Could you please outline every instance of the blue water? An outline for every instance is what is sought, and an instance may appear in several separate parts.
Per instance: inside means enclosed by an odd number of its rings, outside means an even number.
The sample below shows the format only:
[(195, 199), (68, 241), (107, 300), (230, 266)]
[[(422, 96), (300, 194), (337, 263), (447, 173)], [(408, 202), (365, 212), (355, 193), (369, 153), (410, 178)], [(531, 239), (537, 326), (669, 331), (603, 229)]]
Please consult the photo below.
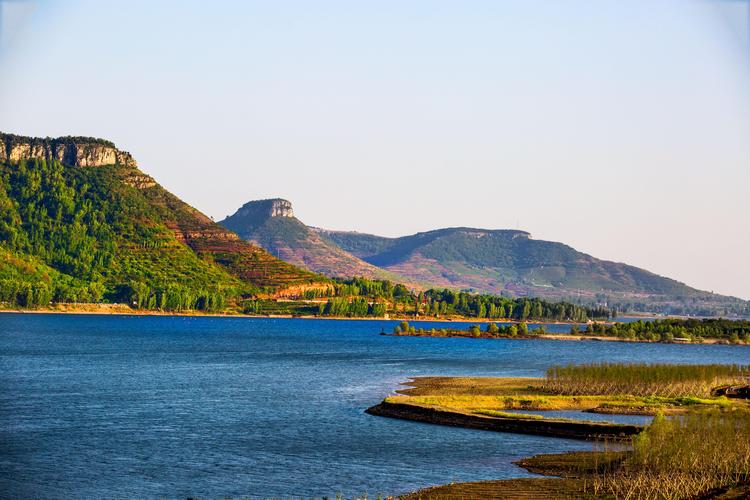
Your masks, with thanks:
[(607, 414), (594, 413), (575, 410), (520, 410), (503, 410), (506, 412), (524, 414), (534, 414), (550, 418), (558, 418), (612, 423), (625, 424), (648, 425), (654, 417), (646, 415), (629, 415)]
[(435, 484), (528, 475), (510, 462), (537, 453), (589, 448), (585, 442), (437, 426), (371, 416), (362, 413), (413, 375), (539, 376), (550, 364), (599, 361), (632, 361), (750, 363), (750, 347), (407, 337), (379, 336), (380, 329), (391, 330), (396, 322), (221, 318), (143, 317), (0, 314), (0, 496), (6, 498), (185, 497), (324, 495), (393, 494)]

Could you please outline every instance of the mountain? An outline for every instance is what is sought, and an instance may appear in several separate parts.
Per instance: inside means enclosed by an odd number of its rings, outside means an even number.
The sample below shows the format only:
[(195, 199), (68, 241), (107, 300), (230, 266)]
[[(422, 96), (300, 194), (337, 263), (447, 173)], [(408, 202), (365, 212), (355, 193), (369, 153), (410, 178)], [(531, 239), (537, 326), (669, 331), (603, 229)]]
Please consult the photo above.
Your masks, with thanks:
[(497, 294), (525, 295), (556, 299), (610, 301), (630, 310), (653, 310), (676, 313), (711, 314), (747, 314), (750, 310), (749, 302), (697, 290), (679, 282), (630, 265), (597, 259), (561, 243), (533, 239), (529, 233), (516, 230), (490, 230), (470, 228), (445, 228), (397, 238), (388, 238), (353, 232), (318, 230), (320, 236), (362, 260), (410, 280), (442, 287), (464, 289)]
[(390, 238), (355, 232), (335, 231), (307, 226), (294, 216), (291, 202), (281, 199), (249, 201), (220, 224), (285, 261), (331, 277), (354, 277), (385, 278), (417, 288), (447, 288), (486, 293), (614, 304), (623, 309), (631, 310), (714, 315), (750, 313), (750, 302), (697, 290), (682, 283), (630, 265), (597, 259), (561, 243), (533, 239), (530, 233), (518, 230), (491, 230), (461, 227), (439, 229), (396, 238)]
[(151, 177), (140, 170), (131, 155), (118, 149), (109, 141), (87, 137), (33, 138), (0, 133), (0, 298), (0, 302), (24, 305), (44, 304), (51, 302), (97, 302), (102, 300), (133, 303), (141, 307), (220, 309), (240, 297), (265, 292), (280, 292), (291, 287), (328, 287), (325, 278), (282, 261), (262, 249), (243, 240), (164, 189)]
[(230, 216), (218, 223), (236, 233), (244, 239), (263, 248), (283, 260), (303, 268), (332, 277), (350, 277), (355, 276), (376, 279), (387, 279), (402, 281), (399, 277), (362, 260), (323, 238), (317, 232), (303, 223), (294, 216), (292, 205), (289, 201), (282, 199), (269, 199), (248, 202)]
[(507, 291), (540, 294), (551, 294), (561, 291), (666, 293), (673, 294), (683, 292), (686, 287), (678, 282), (652, 274), (634, 267), (596, 259), (561, 243), (534, 240), (528, 232), (514, 230), (488, 230), (469, 228), (446, 228), (398, 238), (386, 238), (356, 233), (320, 230), (321, 234), (344, 249), (372, 264), (443, 286), (469, 288), (496, 293)]

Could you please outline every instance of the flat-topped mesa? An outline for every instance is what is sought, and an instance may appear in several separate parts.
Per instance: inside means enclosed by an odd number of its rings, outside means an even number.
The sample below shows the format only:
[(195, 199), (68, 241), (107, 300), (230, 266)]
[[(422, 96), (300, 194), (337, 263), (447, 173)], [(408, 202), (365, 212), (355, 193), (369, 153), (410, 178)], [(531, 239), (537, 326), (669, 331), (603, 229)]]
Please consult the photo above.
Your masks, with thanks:
[(277, 198), (251, 201), (241, 207), (232, 217), (249, 218), (255, 220), (263, 220), (270, 217), (294, 217), (294, 214), (291, 202), (284, 199)]
[(56, 160), (66, 165), (80, 167), (97, 167), (118, 164), (136, 168), (137, 163), (129, 153), (117, 149), (113, 143), (102, 139), (86, 137), (34, 138), (0, 133), (0, 161), (9, 161), (13, 162), (36, 159)]
[[(452, 231), (468, 237), (481, 238), (489, 235), (500, 236), (510, 239), (523, 238), (531, 239), (532, 235), (526, 231), (514, 229), (480, 229), (460, 227), (461, 228), (448, 228), (447, 231)], [(431, 231), (422, 234), (435, 233), (442, 230), (437, 230), (435, 231)]]

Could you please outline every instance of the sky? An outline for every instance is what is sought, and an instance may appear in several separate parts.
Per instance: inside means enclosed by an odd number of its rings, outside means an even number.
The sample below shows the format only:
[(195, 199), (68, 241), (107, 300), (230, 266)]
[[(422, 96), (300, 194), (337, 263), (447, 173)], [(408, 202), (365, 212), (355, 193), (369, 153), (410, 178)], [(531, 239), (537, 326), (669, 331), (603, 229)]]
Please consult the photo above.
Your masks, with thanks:
[(293, 202), (297, 217), (309, 225), (395, 236), (449, 226), (525, 229), (538, 239), (560, 241), (599, 258), (632, 264), (703, 289), (750, 299), (750, 75), (749, 2), (741, 0), (637, 0), (357, 1), (54, 1), (0, 0), (0, 131), (35, 136), (85, 135), (107, 138), (134, 155), (142, 169), (187, 202), (219, 221), (249, 200), (281, 196)]

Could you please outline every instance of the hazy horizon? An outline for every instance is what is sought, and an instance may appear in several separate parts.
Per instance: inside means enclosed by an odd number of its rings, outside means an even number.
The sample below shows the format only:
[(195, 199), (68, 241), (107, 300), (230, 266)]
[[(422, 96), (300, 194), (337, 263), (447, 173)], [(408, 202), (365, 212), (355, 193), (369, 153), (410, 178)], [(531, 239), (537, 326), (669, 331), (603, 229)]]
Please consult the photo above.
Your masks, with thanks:
[(697, 0), (560, 2), (388, 2), (351, 4), (344, 2), (108, 2), (72, 1), (0, 1), (0, 131), (33, 136), (87, 135), (107, 138), (134, 155), (141, 168), (173, 193), (219, 221), (250, 200), (279, 197), (292, 201), (297, 217), (308, 225), (394, 237), (446, 227), (526, 230), (539, 240), (559, 241), (600, 259), (627, 263), (705, 290), (750, 299), (750, 225), (746, 200), (750, 179), (750, 59), (747, 2)]

